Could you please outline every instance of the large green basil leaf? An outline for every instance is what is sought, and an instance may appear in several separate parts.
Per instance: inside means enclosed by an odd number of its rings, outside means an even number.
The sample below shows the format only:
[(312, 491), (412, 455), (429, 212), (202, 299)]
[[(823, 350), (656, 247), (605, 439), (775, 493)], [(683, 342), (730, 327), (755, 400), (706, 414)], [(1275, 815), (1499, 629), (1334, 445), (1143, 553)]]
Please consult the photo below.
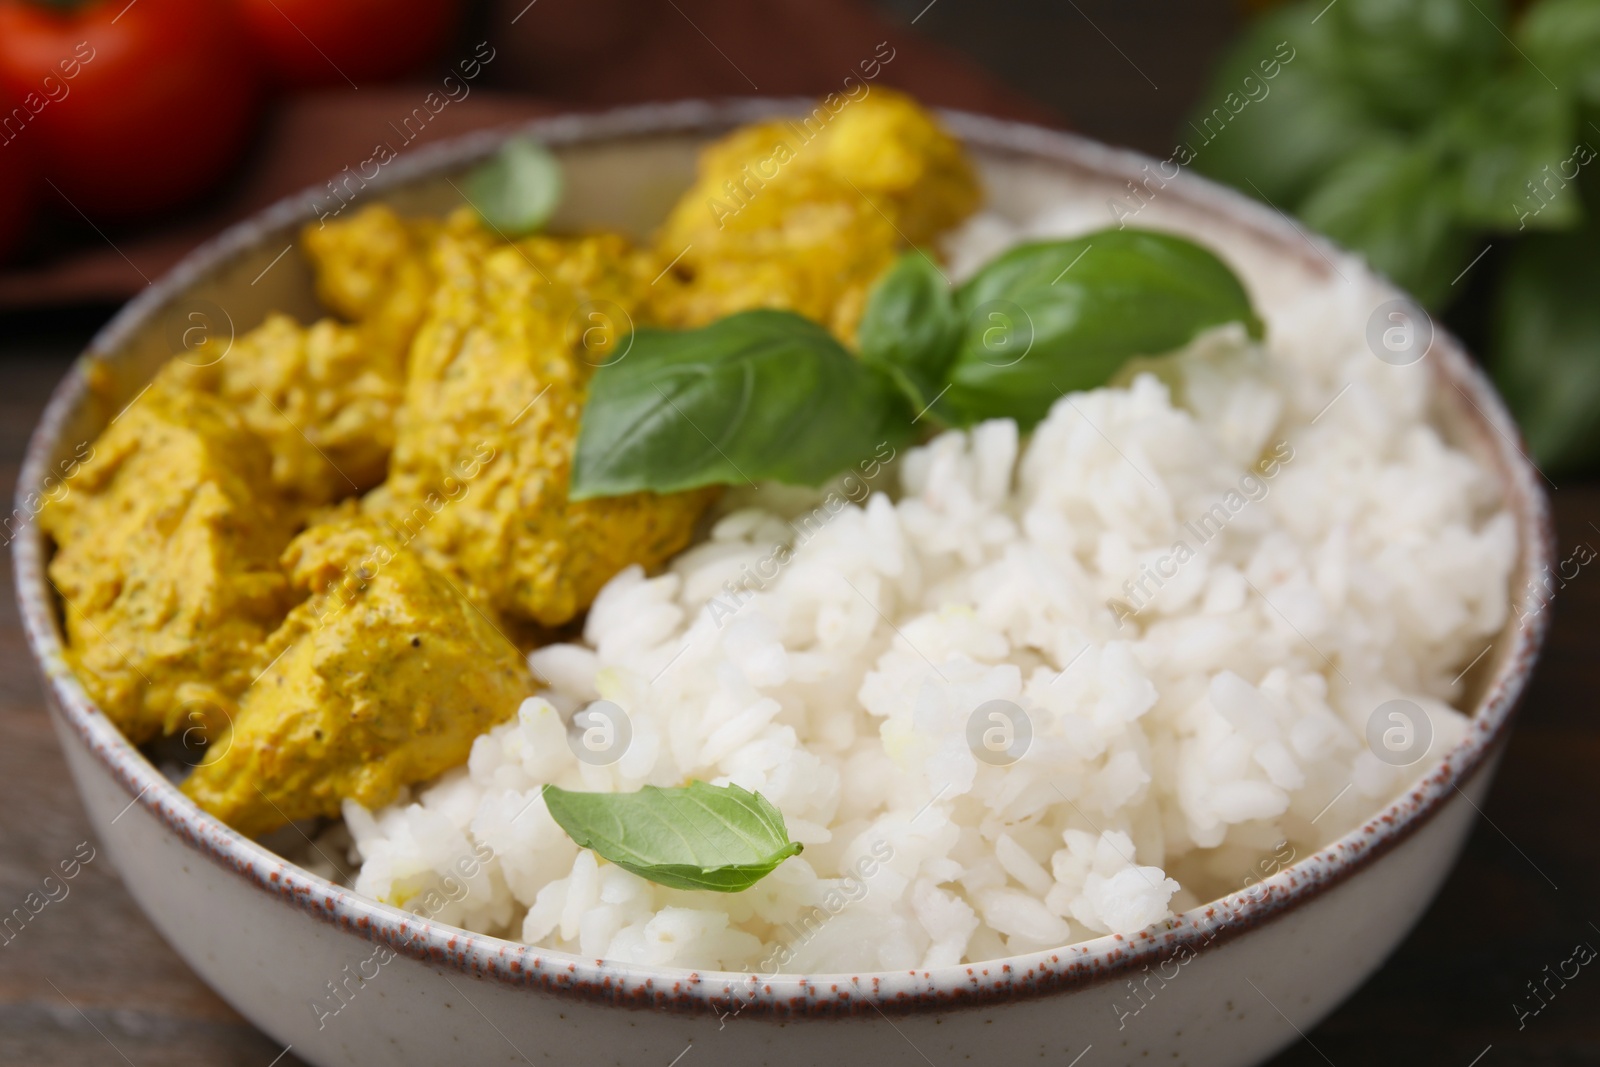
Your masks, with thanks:
[(1458, 217), (1469, 223), (1507, 231), (1563, 229), (1577, 225), (1582, 216), (1579, 192), (1574, 183), (1583, 161), (1577, 143), (1576, 114), (1568, 99), (1525, 64), (1510, 74), (1485, 82), (1461, 104), (1442, 116), (1436, 132), (1447, 160), (1446, 177), (1454, 185)]
[(946, 422), (965, 425), (987, 418), (1011, 417), (1026, 431), (1040, 421), (1063, 392), (1102, 386), (1129, 357), (1162, 355), (1184, 345), (1205, 329), (1230, 322), (1243, 322), (1255, 337), (1262, 327), (1239, 280), (1221, 260), (1203, 247), (1176, 236), (1132, 229), (1109, 229), (1072, 240), (1024, 244), (995, 258), (957, 291), (956, 303), (965, 328), (949, 377), (950, 389), (935, 408)]
[(947, 278), (924, 252), (916, 249), (906, 254), (873, 286), (858, 331), (858, 348), (862, 359), (888, 372), (920, 411), (933, 402), (943, 389), (945, 373), (953, 356), (961, 329)]
[(1533, 236), (1518, 243), (1509, 256), (1497, 300), (1492, 373), (1521, 427), (1534, 457), (1549, 470), (1574, 470), (1600, 462), (1600, 302), (1595, 295), (1600, 292), (1600, 227), (1593, 224), (1575, 233)]
[(582, 418), (568, 495), (575, 500), (641, 491), (674, 492), (715, 484), (741, 484), (764, 479), (813, 486), (874, 453), (883, 442), (901, 443), (914, 432), (908, 402), (884, 373), (855, 359), (823, 327), (788, 311), (760, 310), (739, 313), (697, 330), (640, 329), (617, 345), (622, 355), (595, 372)]
[(1370, 263), (1428, 306), (1439, 306), (1450, 292), (1453, 281), (1470, 260), (1471, 234), (1458, 224), (1442, 150), (1435, 145), (1408, 145), (1396, 142), (1372, 144), (1334, 171), (1303, 206), (1301, 216), (1309, 226), (1364, 254)]

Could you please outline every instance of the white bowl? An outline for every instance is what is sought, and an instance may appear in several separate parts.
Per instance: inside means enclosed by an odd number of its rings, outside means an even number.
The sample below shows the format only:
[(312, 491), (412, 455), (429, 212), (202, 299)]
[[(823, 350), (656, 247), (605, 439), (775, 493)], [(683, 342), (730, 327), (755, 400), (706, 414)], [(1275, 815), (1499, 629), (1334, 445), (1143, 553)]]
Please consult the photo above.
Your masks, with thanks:
[[(1522, 609), (1475, 671), (1473, 728), (1394, 803), (1342, 839), (1240, 892), (1133, 937), (1110, 936), (1054, 951), (928, 971), (767, 977), (640, 967), (582, 958), (465, 932), (365, 899), (295, 866), (196, 809), (98, 712), (64, 663), (56, 598), (45, 574), (47, 547), (31, 522), (15, 541), (16, 582), (25, 630), (43, 674), (54, 723), (95, 830), (140, 906), (184, 959), (241, 1013), (308, 1062), (324, 1066), (523, 1062), (671, 1067), (672, 1063), (942, 1065), (965, 1061), (1068, 1064), (1136, 1063), (1238, 1065), (1258, 1062), (1310, 1029), (1381, 963), (1420, 915), (1447, 874), (1476, 816), (1543, 635), (1545, 613)], [(307, 266), (291, 248), (298, 228), (330, 206), (325, 188), (283, 202), (218, 237), (125, 307), (89, 347), (111, 373), (110, 394), (89, 392), (82, 363), (61, 383), (33, 437), (18, 484), (24, 514), (55, 465), (97, 434), (175, 349), (167, 340), (203, 311), (216, 329), (245, 331), (273, 307), (308, 317), (316, 313)], [(689, 180), (696, 147), (734, 125), (799, 106), (784, 100), (654, 106), (537, 122), (525, 128), (563, 156), (570, 193), (558, 220), (647, 232)], [(1149, 160), (1059, 133), (952, 112), (944, 116), (979, 161), (994, 208), (1021, 216), (1068, 191), (1093, 204), (1121, 194)], [(1452, 439), (1491, 466), (1516, 517), (1521, 550), (1513, 587), (1522, 590), (1552, 559), (1547, 500), (1499, 398), (1452, 338), (1437, 333), (1426, 365), (1438, 380), (1438, 419)], [(1270, 209), (1186, 173), (1161, 190), (1138, 224), (1230, 235), (1236, 266), (1262, 303), (1283, 287), (1325, 276), (1338, 253)], [(391, 162), (356, 201), (384, 198), (404, 211), (440, 210), (457, 200), (446, 180), (494, 150), (504, 133), (475, 135)]]

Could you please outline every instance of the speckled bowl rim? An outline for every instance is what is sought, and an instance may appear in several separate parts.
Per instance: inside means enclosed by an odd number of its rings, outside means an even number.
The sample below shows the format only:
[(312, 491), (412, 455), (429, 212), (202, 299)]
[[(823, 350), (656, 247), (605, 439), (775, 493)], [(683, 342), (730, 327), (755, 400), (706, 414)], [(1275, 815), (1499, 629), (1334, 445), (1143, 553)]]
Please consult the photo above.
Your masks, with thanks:
[[(695, 1014), (731, 1012), (781, 1019), (950, 1010), (1084, 989), (1125, 971), (1227, 941), (1322, 895), (1413, 835), (1502, 744), (1545, 635), (1548, 612), (1528, 611), (1483, 693), (1468, 734), (1397, 800), (1340, 839), (1256, 884), (1133, 936), (1112, 935), (1053, 950), (927, 970), (772, 976), (627, 965), (529, 946), (436, 923), (361, 896), (295, 866), (197, 809), (95, 708), (64, 662), (54, 597), (44, 574), (45, 548), (37, 524), (29, 520), (13, 543), (19, 608), (30, 648), (60, 717), (135, 802), (210, 861), (318, 920), (442, 968), (552, 996)], [(588, 115), (566, 115), (458, 137), (412, 153), (388, 166), (373, 184), (383, 191), (470, 163), (490, 153), (511, 132), (527, 132), (555, 146), (665, 134), (714, 135), (742, 123), (810, 107), (797, 100), (739, 99), (636, 106)], [(128, 303), (102, 330), (56, 390), (31, 440), (19, 475), (17, 499), (43, 483), (57, 439), (86, 393), (85, 359), (112, 356), (161, 306), (218, 267), (285, 227), (311, 221), (314, 191), (287, 198), (221, 233)], [(1452, 337), (1437, 331), (1430, 364), (1441, 384), (1458, 388), (1476, 410), (1466, 421), (1497, 455), (1525, 559), (1519, 574), (1543, 574), (1553, 559), (1552, 521), (1539, 474), (1524, 453), (1519, 432), (1487, 380)], [(960, 112), (941, 113), (950, 128), (975, 148), (1136, 181), (1150, 158), (1061, 132)], [(1163, 193), (1224, 219), (1314, 266), (1341, 254), (1273, 209), (1187, 173)]]

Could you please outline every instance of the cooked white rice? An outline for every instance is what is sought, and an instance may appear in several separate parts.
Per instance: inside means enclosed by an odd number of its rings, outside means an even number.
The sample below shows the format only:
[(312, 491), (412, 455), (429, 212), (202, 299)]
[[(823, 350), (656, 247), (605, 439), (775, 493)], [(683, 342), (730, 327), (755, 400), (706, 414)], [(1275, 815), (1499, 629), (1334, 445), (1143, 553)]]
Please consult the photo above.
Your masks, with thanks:
[[(1463, 736), (1459, 673), (1504, 623), (1516, 534), (1489, 474), (1430, 426), (1427, 364), (1398, 368), (1376, 359), (1363, 338), (1375, 291), (1341, 280), (1261, 307), (1270, 327), (1264, 350), (1232, 328), (1214, 332), (1154, 373), (1063, 399), (1027, 442), (1007, 420), (942, 435), (884, 468), (869, 490), (855, 475), (821, 493), (779, 488), (731, 493), (710, 536), (653, 579), (632, 568), (609, 582), (589, 614), (581, 643), (545, 647), (529, 658), (548, 689), (475, 744), (469, 765), (375, 814), (346, 802), (361, 892), (447, 923), (596, 958), (744, 972), (897, 970), (981, 960), (1139, 929), (1241, 886), (1273, 864), (1339, 837), (1395, 796), (1426, 764), (1394, 767), (1367, 747), (1368, 720), (1385, 701), (1405, 697), (1427, 712), (1434, 756)], [(737, 895), (664, 889), (579, 850), (549, 817), (538, 794), (544, 783), (598, 792), (697, 779), (758, 791), (778, 807), (805, 852)], [(1104, 223), (1069, 207), (1021, 229), (989, 215), (973, 221), (950, 245), (958, 273), (1022, 236), (1063, 235)], [(968, 737), (974, 711), (994, 699), (1024, 708), (1033, 738), (1021, 760), (1003, 767), (978, 759)], [(578, 761), (566, 722), (597, 698), (625, 709), (633, 735), (624, 755), (608, 767)]]

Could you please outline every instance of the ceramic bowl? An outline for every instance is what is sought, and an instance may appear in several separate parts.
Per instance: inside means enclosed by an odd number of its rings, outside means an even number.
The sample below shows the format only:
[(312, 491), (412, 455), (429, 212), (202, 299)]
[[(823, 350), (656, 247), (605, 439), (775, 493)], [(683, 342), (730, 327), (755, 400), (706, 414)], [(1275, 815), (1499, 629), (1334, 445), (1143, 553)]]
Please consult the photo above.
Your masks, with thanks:
[[(58, 603), (44, 572), (48, 548), (30, 523), (15, 543), (16, 583), (25, 630), (42, 673), (54, 723), (94, 829), (136, 900), (181, 956), (236, 1009), (307, 1062), (323, 1066), (518, 1062), (666, 1067), (712, 1062), (779, 1065), (871, 1063), (883, 1067), (984, 1063), (1241, 1065), (1258, 1062), (1310, 1029), (1382, 962), (1420, 915), (1449, 871), (1481, 805), (1537, 651), (1546, 617), (1529, 597), (1472, 673), (1472, 726), (1464, 741), (1420, 767), (1416, 784), (1360, 828), (1252, 886), (1133, 937), (1110, 936), (1052, 951), (926, 971), (768, 976), (658, 969), (584, 958), (465, 932), (365, 899), (300, 868), (199, 811), (97, 711), (63, 662)], [(341, 204), (326, 187), (285, 201), (222, 234), (128, 304), (89, 346), (111, 385), (91, 394), (81, 361), (58, 388), (32, 440), (19, 481), (19, 508), (28, 515), (55, 464), (96, 435), (172, 353), (186, 326), (205, 322), (220, 344), (276, 307), (308, 318), (316, 313), (308, 270), (295, 248), (297, 229)], [(727, 128), (799, 106), (787, 100), (653, 106), (538, 122), (526, 127), (563, 156), (570, 191), (557, 224), (600, 224), (646, 234), (689, 181), (696, 148)], [(1017, 216), (1067, 193), (1096, 206), (1145, 181), (1153, 161), (1065, 134), (953, 112), (944, 116), (979, 161), (992, 206)], [(1294, 286), (1357, 267), (1271, 209), (1185, 173), (1161, 187), (1138, 224), (1230, 235), (1235, 264), (1261, 304)], [(1548, 504), (1501, 401), (1453, 339), (1438, 332), (1422, 366), (1437, 379), (1437, 418), (1452, 439), (1490, 465), (1516, 517), (1521, 548), (1513, 588), (1523, 591), (1551, 562)], [(459, 201), (449, 181), (497, 147), (504, 130), (412, 152), (385, 166), (344, 211), (381, 198), (404, 211), (438, 211)]]

